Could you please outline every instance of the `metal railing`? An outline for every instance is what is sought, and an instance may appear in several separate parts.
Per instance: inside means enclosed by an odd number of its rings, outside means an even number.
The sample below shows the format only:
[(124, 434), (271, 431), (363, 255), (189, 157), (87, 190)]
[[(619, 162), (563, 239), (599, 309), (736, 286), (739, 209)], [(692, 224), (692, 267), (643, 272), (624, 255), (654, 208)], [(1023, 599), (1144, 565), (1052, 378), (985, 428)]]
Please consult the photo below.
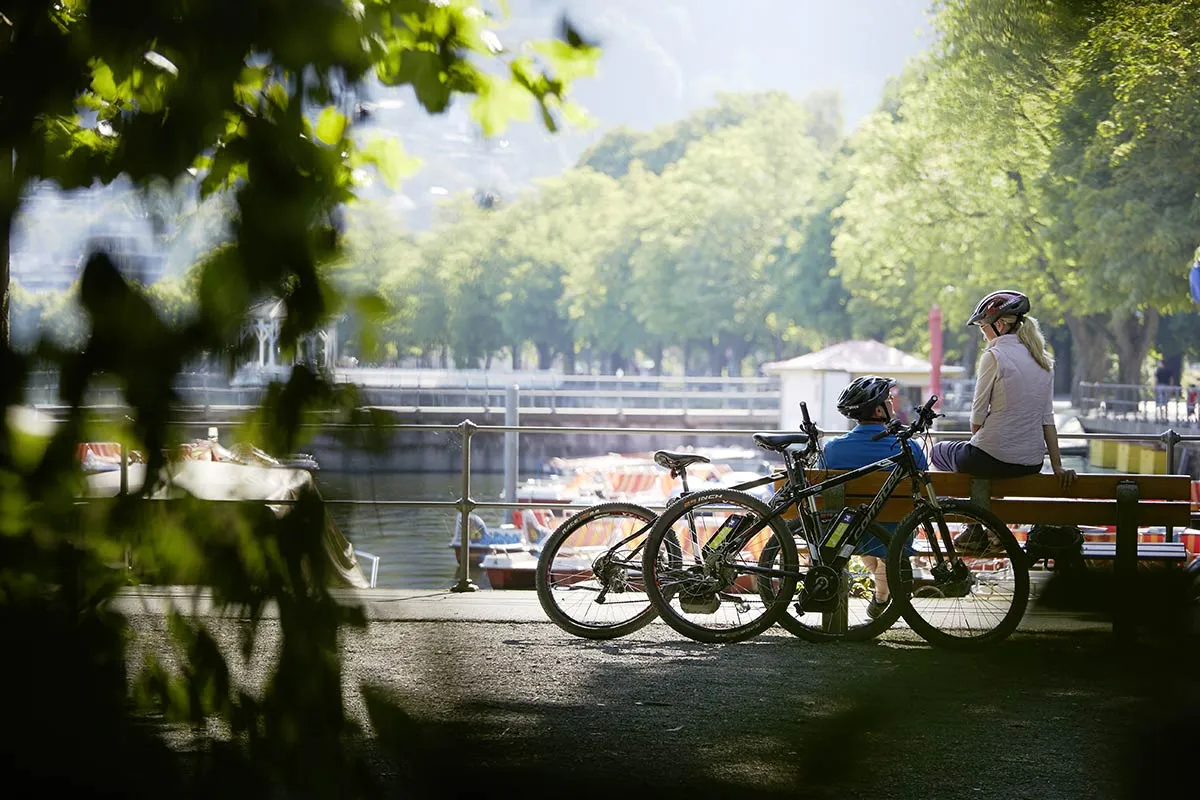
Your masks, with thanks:
[[(388, 424), (376, 426), (384, 430), (425, 432), (457, 432), (461, 438), (461, 495), (455, 500), (376, 499), (366, 500), (325, 500), (328, 505), (377, 506), (408, 508), (436, 508), (453, 509), (459, 513), (459, 531), (469, 531), (468, 516), (477, 509), (539, 509), (580, 510), (591, 507), (586, 503), (516, 501), (512, 490), (506, 489), (506, 499), (499, 501), (477, 501), (472, 496), (472, 442), (477, 435), (502, 434), (507, 436), (529, 435), (608, 434), (657, 436), (675, 434), (688, 437), (703, 436), (750, 439), (757, 429), (738, 430), (682, 428), (558, 427), (519, 425), (479, 425), (467, 419), (457, 424)], [(1176, 464), (1177, 446), (1182, 443), (1200, 442), (1200, 434), (1180, 434), (1171, 428), (1156, 434), (1059, 433), (1059, 440), (1113, 441), (1162, 443), (1166, 452), (1166, 473), (1172, 474)], [(455, 592), (477, 591), (478, 587), (471, 581), (470, 540), (463, 534), (456, 582), (450, 589)], [(935, 431), (928, 435), (935, 439), (967, 439), (973, 434), (966, 431)], [(244, 423), (234, 421), (178, 422), (182, 427), (237, 426)], [(327, 429), (362, 427), (351, 423), (303, 423), (304, 427)], [(357, 554), (373, 560), (370, 584), (375, 587), (380, 559), (372, 554), (356, 550)], [(126, 462), (122, 457), (121, 470), (122, 492), (127, 487)], [(847, 430), (825, 430), (823, 435), (831, 437), (843, 434)], [(1165, 540), (1174, 541), (1173, 528), (1167, 527)], [(652, 511), (662, 511), (665, 505), (646, 505)]]
[[(761, 418), (778, 418), (781, 395), (778, 378), (739, 378), (647, 376), (601, 376), (563, 375), (537, 376), (525, 385), (519, 375), (473, 375), (420, 376), (392, 381), (365, 378), (362, 384), (340, 370), (335, 381), (359, 386), (364, 404), (387, 408), (412, 409), (438, 409), (459, 414), (486, 413), (505, 408), (511, 386), (518, 386), (518, 407), (527, 413), (600, 414), (682, 414), (693, 412), (745, 412)], [(203, 374), (186, 374), (176, 382), (176, 390), (186, 406), (236, 408), (258, 406), (266, 392), (266, 386), (222, 384)], [(51, 407), (58, 403), (57, 377), (52, 373), (40, 373), (26, 385), (26, 401), (34, 406)], [(86, 403), (95, 406), (116, 406), (123, 402), (122, 387), (97, 385), (90, 387)]]
[(1167, 423), (1178, 426), (1200, 429), (1200, 415), (1197, 408), (1198, 392), (1192, 392), (1192, 401), (1188, 400), (1189, 388), (1175, 385), (1135, 385), (1079, 382), (1079, 406), (1082, 416), (1152, 423)]
[[(462, 445), (462, 494), (455, 501), (412, 500), (326, 501), (332, 504), (352, 504), (455, 509), (460, 514), (459, 526), (461, 531), (468, 531), (468, 516), (476, 509), (510, 510), (519, 508), (577, 510), (588, 508), (589, 504), (561, 503), (515, 502), (515, 498), (501, 501), (475, 501), (471, 495), (471, 458), (473, 438), (478, 435), (495, 434), (532, 435), (595, 434), (651, 435), (674, 434), (684, 436), (707, 435), (717, 437), (740, 437), (749, 439), (757, 430), (700, 430), (696, 429), (548, 427), (513, 425), (477, 425), (468, 419), (456, 425), (388, 425), (387, 429), (432, 432), (459, 432)], [(1059, 438), (1065, 440), (1149, 442), (1161, 442), (1165, 445), (1168, 475), (1174, 469), (1176, 444), (1187, 441), (1200, 441), (1200, 435), (1181, 435), (1170, 429), (1160, 434), (1130, 434), (1060, 433)], [(451, 590), (457, 592), (475, 591), (478, 587), (471, 581), (471, 568), (468, 536), (462, 536), (458, 578)], [(969, 439), (971, 434), (965, 431), (932, 431), (929, 436), (936, 439)], [(846, 430), (831, 430), (823, 432), (828, 436), (842, 435)], [(1173, 530), (1169, 527), (1166, 532), (1166, 541), (1174, 541)], [(662, 511), (666, 506), (647, 505), (652, 511)]]
[(371, 553), (353, 548), (355, 556), (371, 560), (371, 568), (369, 582), (369, 588), (376, 588), (377, 584), (379, 564), (380, 564), (380, 557)]

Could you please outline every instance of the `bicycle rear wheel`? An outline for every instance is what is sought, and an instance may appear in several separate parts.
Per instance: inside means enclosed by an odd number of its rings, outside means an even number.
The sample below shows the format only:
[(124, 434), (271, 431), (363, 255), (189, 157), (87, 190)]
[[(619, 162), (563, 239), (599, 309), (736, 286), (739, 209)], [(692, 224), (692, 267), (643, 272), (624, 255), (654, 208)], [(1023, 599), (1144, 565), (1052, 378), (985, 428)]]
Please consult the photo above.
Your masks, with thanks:
[(615, 502), (596, 505), (570, 517), (548, 538), (539, 556), (535, 579), (538, 599), (547, 616), (562, 629), (576, 636), (591, 639), (612, 639), (638, 631), (658, 616), (646, 594), (642, 580), (641, 548), (656, 516), (652, 511), (636, 504)]
[[(874, 619), (868, 613), (876, 592), (876, 584), (881, 578), (885, 580), (886, 558), (882, 556), (876, 563), (873, 558), (854, 554), (839, 577), (841, 583), (834, 599), (820, 601), (807, 596), (803, 580), (798, 581), (796, 595), (779, 618), (778, 624), (796, 637), (815, 643), (838, 641), (866, 641), (874, 638), (890, 628), (900, 616), (900, 604), (892, 600)], [(796, 531), (794, 538), (797, 548), (800, 573), (807, 575), (812, 564), (808, 544), (802, 532)], [(886, 545), (891, 537), (887, 530), (873, 522), (866, 531)], [(774, 560), (777, 550), (772, 543), (760, 556), (760, 564), (766, 565)]]
[[(664, 621), (680, 634), (704, 643), (730, 643), (746, 640), (772, 627), (795, 592), (797, 557), (791, 534), (778, 516), (763, 524), (773, 513), (767, 505), (746, 492), (724, 489), (695, 492), (674, 502), (659, 518), (651, 532), (642, 557), (648, 597)], [(738, 531), (762, 528), (738, 546), (710, 549), (716, 534), (737, 522), (735, 529), (724, 541), (739, 541)], [(769, 546), (775, 551), (771, 561), (776, 570), (769, 572), (759, 565), (760, 554)]]
[[(966, 501), (939, 498), (940, 510), (927, 506), (918, 507), (901, 521), (889, 549), (888, 574), (894, 603), (899, 600), (902, 615), (909, 625), (931, 644), (953, 649), (973, 649), (993, 644), (1008, 637), (1017, 627), (1027, 606), (1030, 586), (1027, 558), (1019, 544), (1001, 520), (986, 509)], [(946, 555), (938, 529), (941, 515), (951, 536), (958, 537), (969, 534), (993, 544), (970, 551), (956, 544), (957, 558), (953, 563)], [(934, 537), (941, 555), (935, 556), (931, 541)]]

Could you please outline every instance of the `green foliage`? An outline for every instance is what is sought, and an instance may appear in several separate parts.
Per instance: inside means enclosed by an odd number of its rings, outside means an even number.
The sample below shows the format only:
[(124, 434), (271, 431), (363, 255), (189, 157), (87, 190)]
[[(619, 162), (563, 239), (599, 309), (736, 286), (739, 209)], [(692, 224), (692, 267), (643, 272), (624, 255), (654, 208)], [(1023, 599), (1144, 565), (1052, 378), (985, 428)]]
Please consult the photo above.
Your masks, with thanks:
[[(355, 170), (373, 166), (393, 181), (412, 166), (396, 146), (358, 141), (346, 113), (371, 75), (390, 85), (410, 84), (425, 109), (440, 113), (457, 96), (496, 90), (495, 70), (512, 73), (505, 104), (488, 110), (487, 125), (500, 126), (520, 95), (551, 117), (568, 112), (567, 87), (596, 57), (589, 44), (550, 47), (542, 64), (489, 51), (483, 35), (487, 17), (471, 3), (416, 0), (268, 3), (80, 2), (8, 4), (0, 15), (0, 246), (7, 287), (7, 243), (27, 186), (44, 179), (67, 189), (130, 178), (163, 232), (212, 203), (204, 241), (222, 243), (183, 275), (149, 289), (131, 285), (104, 252), (89, 257), (76, 292), (56, 301), (15, 291), (18, 316), (82, 313), (78, 336), (43, 337), (19, 353), (0, 328), (0, 408), (17, 407), (34, 366), (57, 370), (63, 414), (41, 440), (16, 427), (8, 414), (0, 430), (0, 618), (13, 643), (1, 750), (11, 785), (50, 781), (78, 795), (210, 796), (231, 787), (265, 796), (362, 796), (368, 788), (351, 744), (361, 732), (345, 715), (337, 632), (364, 623), (362, 610), (336, 602), (328, 592), (333, 578), (321, 540), (326, 518), (318, 497), (308, 492), (282, 517), (257, 504), (217, 506), (192, 500), (149, 500), (181, 431), (175, 429), (173, 382), (183, 366), (207, 354), (233, 362), (249, 306), (267, 296), (285, 301), (284, 348), (349, 307), (361, 324), (387, 312), (370, 287), (339, 279), (344, 205), (355, 199)], [(260, 692), (238, 682), (202, 620), (172, 618), (178, 670), (153, 661), (141, 676), (126, 674), (126, 624), (106, 604), (127, 579), (127, 555), (141, 576), (210, 586), (218, 607), (243, 607), (256, 624), (270, 603), (279, 613), (282, 648)], [(325, 376), (298, 366), (250, 421), (248, 439), (280, 454), (299, 444), (305, 421), (372, 422), (353, 391), (330, 384)], [(109, 502), (78, 502), (83, 486), (75, 452), (79, 441), (115, 439), (147, 455), (145, 485)], [(133, 682), (142, 708), (191, 725), (220, 722), (231, 736), (205, 740), (185, 773), (129, 701)], [(106, 422), (85, 405), (89, 389), (102, 382), (123, 392), (127, 414)], [(256, 625), (250, 625), (244, 652), (254, 647)]]
[(1137, 382), (1162, 311), (1181, 309), (1187, 304), (1185, 267), (1195, 246), (1197, 165), (1194, 149), (1198, 8), (1195, 3), (1061, 3), (955, 0), (938, 4), (935, 22), (941, 37), (936, 51), (913, 67), (884, 106), (854, 137), (854, 182), (841, 209), (835, 252), (843, 279), (899, 336), (904, 304), (940, 302), (948, 320), (960, 319), (983, 291), (1013, 284), (1035, 296), (1035, 314), (1051, 324), (1062, 320), (1072, 332), (1078, 378), (1102, 379), (1107, 349), (1119, 353), (1123, 382)]

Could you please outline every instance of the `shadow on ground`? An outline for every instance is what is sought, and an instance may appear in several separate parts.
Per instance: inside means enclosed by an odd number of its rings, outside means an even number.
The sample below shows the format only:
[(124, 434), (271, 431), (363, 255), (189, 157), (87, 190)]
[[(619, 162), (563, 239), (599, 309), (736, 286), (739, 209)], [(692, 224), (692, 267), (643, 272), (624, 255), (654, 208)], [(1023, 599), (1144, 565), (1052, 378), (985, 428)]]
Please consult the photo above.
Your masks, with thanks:
[[(473, 796), (476, 792), (599, 797), (632, 791), (672, 797), (945, 797), (1116, 798), (1156, 796), (1180, 784), (1196, 737), (1194, 655), (1179, 642), (1159, 639), (1119, 650), (1110, 634), (1021, 634), (985, 654), (951, 654), (893, 634), (871, 644), (815, 646), (777, 635), (725, 648), (631, 638), (603, 644), (566, 639), (553, 646), (564, 658), (587, 666), (585, 679), (564, 692), (543, 672), (545, 691), (518, 696), (484, 680), (449, 706), (430, 705), (413, 695), (403, 701), (409, 712), (392, 720), (405, 745), (398, 755), (377, 751), (377, 761), (394, 791), (414, 796)], [(513, 667), (525, 665), (523, 653), (547, 648), (545, 643), (509, 638)]]

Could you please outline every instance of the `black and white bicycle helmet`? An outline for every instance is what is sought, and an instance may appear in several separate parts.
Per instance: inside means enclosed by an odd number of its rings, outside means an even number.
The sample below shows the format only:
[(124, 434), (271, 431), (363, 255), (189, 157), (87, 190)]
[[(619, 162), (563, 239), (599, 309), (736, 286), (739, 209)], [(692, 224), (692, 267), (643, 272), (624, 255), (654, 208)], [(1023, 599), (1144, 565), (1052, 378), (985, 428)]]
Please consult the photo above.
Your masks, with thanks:
[(893, 387), (898, 383), (895, 379), (870, 375), (860, 377), (851, 382), (841, 393), (837, 402), (837, 410), (846, 417), (859, 420), (870, 415), (876, 406), (886, 403)]
[(1006, 289), (993, 292), (982, 299), (967, 322), (968, 327), (975, 325), (993, 325), (997, 319), (1006, 316), (1016, 316), (1018, 324), (1030, 310), (1030, 302), (1027, 296), (1017, 290)]

